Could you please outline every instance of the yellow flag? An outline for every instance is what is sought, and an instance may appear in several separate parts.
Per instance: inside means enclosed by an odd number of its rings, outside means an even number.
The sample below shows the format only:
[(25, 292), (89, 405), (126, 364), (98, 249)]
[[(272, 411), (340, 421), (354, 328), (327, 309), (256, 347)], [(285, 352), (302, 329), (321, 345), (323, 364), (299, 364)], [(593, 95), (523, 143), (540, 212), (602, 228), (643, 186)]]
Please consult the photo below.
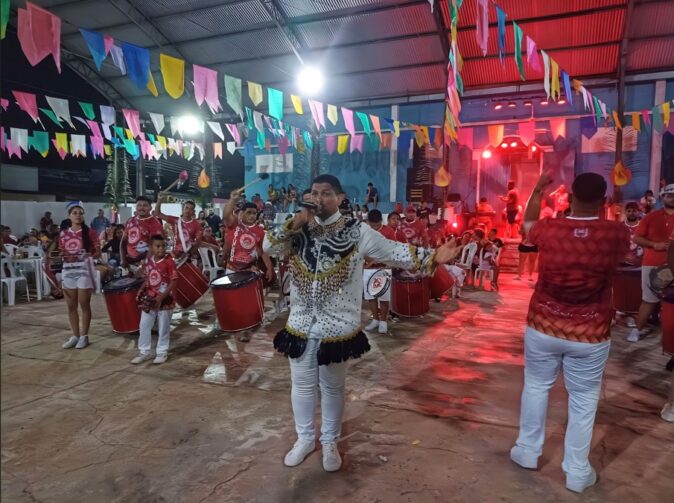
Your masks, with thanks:
[(292, 95), (291, 93), (291, 100), (293, 104), (296, 113), (301, 115), (302, 113), (303, 115), (302, 99), (300, 96)]
[(105, 155), (110, 156), (112, 155), (112, 146), (105, 143), (104, 148)]
[(338, 116), (337, 107), (334, 105), (327, 104), (327, 117), (333, 125), (337, 125), (336, 124), (338, 120)]
[(56, 146), (57, 150), (64, 150), (65, 152), (69, 152), (68, 141), (67, 133), (61, 133), (57, 132), (55, 134)]
[(612, 114), (615, 125), (618, 129), (622, 129), (622, 126), (620, 121), (616, 110), (613, 110)]
[(127, 137), (129, 140), (133, 140), (134, 138), (133, 134), (130, 129), (125, 129), (125, 133)]
[(160, 144), (162, 148), (162, 150), (166, 150), (167, 146), (167, 144), (166, 137), (158, 135), (157, 138), (157, 139)]
[(338, 143), (337, 150), (340, 155), (345, 153), (348, 147), (349, 143), (350, 136), (348, 135), (339, 135), (338, 138)]
[(394, 129), (394, 133), (396, 138), (398, 138), (400, 134), (400, 122), (398, 121), (393, 121)]
[(559, 67), (556, 61), (550, 58), (551, 68), (551, 95), (554, 100), (558, 100), (560, 96), (559, 75)]
[(416, 132), (415, 136), (415, 140), (417, 144), (418, 147), (421, 148), (424, 146), (425, 142), (425, 136), (421, 127), (417, 126), (415, 126)]
[(248, 82), (249, 97), (255, 106), (259, 105), (263, 100), (262, 87), (260, 84), (249, 81)]
[(667, 127), (669, 126), (670, 116), (670, 102), (665, 102), (667, 103), (663, 103), (661, 107), (662, 109), (663, 114), (664, 126)]
[(149, 76), (149, 80), (147, 85), (147, 89), (150, 91), (153, 96), (158, 97), (158, 91), (155, 83), (153, 77), (152, 73), (150, 70)]
[(168, 95), (175, 99), (177, 99), (184, 94), (184, 70), (185, 64), (184, 60), (172, 57), (162, 53), (160, 56), (160, 66), (164, 84), (164, 87)]
[(639, 132), (641, 131), (640, 124), (640, 116), (639, 112), (632, 112), (632, 126), (635, 131)]
[(423, 135), (424, 141), (424, 143), (426, 143), (430, 144), (430, 139), (429, 128), (426, 126), (422, 126), (421, 129)]
[(573, 87), (577, 94), (578, 93), (579, 93), (582, 86), (582, 81), (576, 80), (578, 79), (573, 79), (572, 82)]
[(297, 138), (296, 147), (295, 147), (298, 153), (303, 153), (305, 150), (304, 142), (302, 136), (298, 136)]

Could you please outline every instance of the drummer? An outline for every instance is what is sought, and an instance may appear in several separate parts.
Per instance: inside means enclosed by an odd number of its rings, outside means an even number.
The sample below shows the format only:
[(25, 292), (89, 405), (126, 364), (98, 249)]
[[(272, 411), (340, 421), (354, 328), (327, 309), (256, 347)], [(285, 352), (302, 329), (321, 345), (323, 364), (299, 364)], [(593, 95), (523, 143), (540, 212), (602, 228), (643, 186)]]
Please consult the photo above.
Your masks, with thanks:
[(156, 217), (151, 214), (152, 204), (149, 198), (141, 195), (136, 198), (136, 215), (131, 218), (126, 222), (124, 234), (122, 239), (121, 254), (121, 266), (128, 269), (131, 264), (137, 270), (140, 266), (143, 259), (147, 256), (150, 245), (150, 240), (153, 235), (164, 235), (163, 227), (161, 221)]
[(402, 238), (403, 237), (404, 241), (415, 246), (427, 246), (429, 242), (426, 225), (417, 216), (417, 210), (411, 205), (406, 208), (406, 218), (402, 220), (399, 227)]
[[(392, 274), (391, 269), (387, 269), (385, 265), (366, 261), (363, 273), (363, 278), (364, 298), (368, 301), (372, 314), (373, 320), (363, 329), (368, 332), (372, 332), (376, 330), (381, 334), (388, 334), (388, 316), (391, 297), (390, 287), (386, 287), (385, 291), (378, 297), (374, 296), (368, 287), (370, 280), (375, 273), (382, 271), (390, 278)], [(368, 225), (374, 230), (378, 232), (391, 241), (395, 241), (395, 230), (388, 225), (383, 225), (383, 218), (381, 212), (376, 209), (368, 211)]]
[(181, 217), (167, 215), (161, 212), (162, 195), (159, 196), (154, 212), (154, 215), (172, 226), (173, 234), (175, 243), (173, 249), (173, 255), (175, 259), (179, 261), (187, 253), (192, 256), (198, 256), (198, 249), (201, 245), (202, 235), (202, 229), (200, 221), (195, 216), (195, 202), (190, 200), (183, 204)]

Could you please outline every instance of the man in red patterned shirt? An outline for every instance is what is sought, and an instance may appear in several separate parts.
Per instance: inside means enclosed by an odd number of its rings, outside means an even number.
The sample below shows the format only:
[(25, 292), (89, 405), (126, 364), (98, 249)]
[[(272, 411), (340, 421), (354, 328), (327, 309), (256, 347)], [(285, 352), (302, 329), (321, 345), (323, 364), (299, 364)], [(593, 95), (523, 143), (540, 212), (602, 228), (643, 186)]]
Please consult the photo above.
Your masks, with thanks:
[(406, 218), (402, 220), (399, 226), (400, 233), (404, 237), (404, 241), (415, 246), (420, 247), (427, 246), (428, 241), (428, 237), (426, 225), (417, 217), (416, 209), (410, 205), (406, 211)]
[(511, 460), (523, 467), (536, 470), (544, 441), (548, 394), (559, 374), (563, 370), (565, 386), (569, 394), (568, 418), (562, 467), (566, 475), (566, 488), (572, 491), (581, 492), (596, 482), (596, 474), (588, 461), (593, 426), (601, 385), (601, 380), (610, 349), (610, 330), (612, 318), (612, 278), (629, 247), (629, 232), (623, 223), (599, 220), (598, 215), (604, 203), (607, 184), (601, 175), (586, 172), (575, 178), (572, 188), (570, 216), (565, 219), (545, 219), (537, 222), (544, 190), (553, 180), (547, 171), (541, 177), (533, 191), (526, 210), (524, 226), (532, 243), (539, 248), (539, 279), (530, 303), (524, 342), (525, 366), (525, 381), (521, 401), (520, 431), (516, 444), (511, 451)]
[(156, 234), (163, 235), (163, 227), (160, 220), (151, 214), (152, 205), (150, 199), (144, 196), (138, 196), (136, 200), (136, 215), (131, 218), (126, 222), (124, 234), (122, 239), (121, 254), (121, 263), (122, 267), (126, 268), (131, 264), (137, 264), (143, 260), (148, 254), (151, 237)]
[(186, 201), (183, 205), (182, 213), (181, 217), (163, 214), (161, 211), (161, 196), (157, 202), (154, 212), (156, 216), (172, 225), (174, 239), (173, 254), (176, 259), (181, 258), (187, 251), (195, 257), (201, 244), (202, 234), (201, 222), (195, 217), (195, 203), (192, 201)]

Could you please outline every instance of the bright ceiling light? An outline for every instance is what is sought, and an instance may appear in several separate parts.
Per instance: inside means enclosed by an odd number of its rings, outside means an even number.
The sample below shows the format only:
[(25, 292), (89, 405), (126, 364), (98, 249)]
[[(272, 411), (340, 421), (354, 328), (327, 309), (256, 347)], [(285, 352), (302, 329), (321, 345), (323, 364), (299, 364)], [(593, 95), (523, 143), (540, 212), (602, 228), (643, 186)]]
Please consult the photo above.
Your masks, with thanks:
[(494, 110), (499, 110), (503, 108), (503, 105), (500, 103), (498, 103), (494, 105)]
[(485, 159), (490, 159), (492, 156), (492, 152), (489, 150), (484, 150), (482, 154), (482, 157)]
[(532, 145), (531, 150), (533, 152), (535, 152), (537, 149), (538, 148), (534, 145)]
[(517, 147), (517, 143), (518, 142), (514, 141), (510, 143), (510, 146), (514, 148), (515, 147)]
[(549, 103), (547, 99), (543, 99), (540, 103), (542, 105), (548, 105), (548, 103)]
[(510, 102), (507, 104), (508, 108), (513, 108), (517, 106), (518, 105), (514, 102)]
[(563, 98), (562, 98), (557, 101), (558, 106), (559, 105), (561, 105), (566, 104), (566, 100)]
[(505, 142), (504, 141), (501, 145), (502, 148), (507, 148), (508, 146), (509, 145)]
[(203, 122), (198, 119), (194, 116), (190, 115), (186, 115), (178, 117), (177, 124), (177, 128), (183, 136), (196, 136), (198, 133), (203, 132)]
[(524, 101), (523, 105), (528, 107), (532, 106), (532, 102), (529, 100), (525, 100), (527, 101)]
[(298, 86), (303, 95), (314, 96), (320, 92), (324, 84), (324, 78), (322, 72), (318, 68), (308, 65), (304, 65), (299, 74), (298, 73), (297, 82)]

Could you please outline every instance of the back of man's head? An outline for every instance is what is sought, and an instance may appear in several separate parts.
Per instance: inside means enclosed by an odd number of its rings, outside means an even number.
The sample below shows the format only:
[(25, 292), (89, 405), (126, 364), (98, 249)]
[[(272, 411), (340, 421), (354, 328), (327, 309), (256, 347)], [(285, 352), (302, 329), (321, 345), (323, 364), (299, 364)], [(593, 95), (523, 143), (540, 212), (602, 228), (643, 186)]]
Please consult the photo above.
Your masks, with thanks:
[(383, 220), (382, 212), (377, 209), (373, 209), (369, 211), (367, 215), (367, 219), (369, 223), (375, 223), (373, 224), (381, 223)]
[(589, 205), (594, 204), (598, 205), (603, 204), (604, 199), (606, 194), (607, 186), (606, 182), (603, 176), (595, 173), (582, 173), (576, 177), (572, 185), (572, 196), (575, 201), (582, 204)]

